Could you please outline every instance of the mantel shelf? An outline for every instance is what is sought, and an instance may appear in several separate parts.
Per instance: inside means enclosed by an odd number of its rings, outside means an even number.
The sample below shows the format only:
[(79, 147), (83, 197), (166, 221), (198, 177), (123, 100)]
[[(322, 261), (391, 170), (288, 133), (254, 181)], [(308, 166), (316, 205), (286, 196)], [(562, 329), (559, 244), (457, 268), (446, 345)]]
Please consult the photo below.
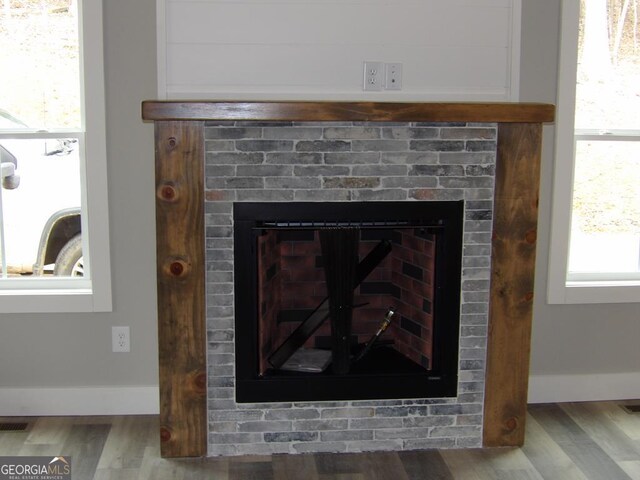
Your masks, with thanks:
[(378, 102), (340, 102), (330, 101), (324, 102), (214, 101), (145, 101), (142, 105), (142, 119), (153, 121), (194, 121), (217, 120), (242, 121), (360, 121), (383, 122), (485, 122), (508, 123), (545, 123), (554, 121), (555, 108), (552, 104), (530, 103), (427, 103), (410, 102), (404, 103)]

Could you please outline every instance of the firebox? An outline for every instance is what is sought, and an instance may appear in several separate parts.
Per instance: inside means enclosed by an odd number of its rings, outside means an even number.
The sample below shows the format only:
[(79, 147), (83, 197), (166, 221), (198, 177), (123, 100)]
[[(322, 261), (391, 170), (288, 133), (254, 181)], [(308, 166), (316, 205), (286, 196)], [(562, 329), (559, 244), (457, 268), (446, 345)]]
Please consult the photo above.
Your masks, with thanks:
[(454, 397), (457, 392), (458, 350), (464, 201), (417, 201), (413, 202), (338, 202), (258, 203), (242, 202), (234, 204), (234, 264), (236, 351), (236, 401), (243, 402), (307, 401)]

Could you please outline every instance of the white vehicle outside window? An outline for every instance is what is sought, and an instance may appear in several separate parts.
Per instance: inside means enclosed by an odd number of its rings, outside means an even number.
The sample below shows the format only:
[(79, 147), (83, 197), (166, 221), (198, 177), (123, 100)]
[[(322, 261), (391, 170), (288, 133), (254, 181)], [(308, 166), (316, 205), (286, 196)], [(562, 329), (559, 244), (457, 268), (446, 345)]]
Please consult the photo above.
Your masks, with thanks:
[(14, 312), (37, 311), (105, 311), (111, 309), (104, 119), (104, 96), (102, 50), (102, 0), (5, 0), (0, 15), (0, 156), (2, 167), (2, 186), (0, 190), (0, 310)]

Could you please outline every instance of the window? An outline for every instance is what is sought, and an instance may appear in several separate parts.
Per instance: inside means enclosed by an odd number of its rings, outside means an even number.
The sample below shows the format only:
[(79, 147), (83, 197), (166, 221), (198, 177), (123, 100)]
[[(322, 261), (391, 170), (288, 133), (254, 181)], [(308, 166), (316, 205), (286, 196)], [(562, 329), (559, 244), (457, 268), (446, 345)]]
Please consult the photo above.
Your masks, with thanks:
[(101, 0), (4, 0), (0, 12), (0, 72), (0, 153), (2, 180), (0, 191), (0, 308), (6, 312), (105, 311), (111, 310), (111, 298), (107, 190)]
[(548, 294), (550, 303), (582, 303), (637, 302), (640, 298), (640, 114), (640, 98), (638, 88), (640, 81), (640, 38), (638, 34), (637, 0), (563, 0), (556, 147), (556, 162), (554, 176), (554, 196)]

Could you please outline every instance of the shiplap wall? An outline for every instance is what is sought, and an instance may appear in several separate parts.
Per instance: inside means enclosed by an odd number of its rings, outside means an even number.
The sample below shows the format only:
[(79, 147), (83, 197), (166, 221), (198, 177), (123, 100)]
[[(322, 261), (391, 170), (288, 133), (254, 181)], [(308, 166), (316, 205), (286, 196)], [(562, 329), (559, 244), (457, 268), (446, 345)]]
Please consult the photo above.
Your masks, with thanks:
[[(412, 100), (517, 100), (520, 40), (520, 0), (158, 0), (158, 38), (159, 92), (161, 98), (235, 99), (246, 100), (259, 99)], [(403, 63), (403, 90), (398, 92), (362, 92), (363, 64), (365, 60)]]

